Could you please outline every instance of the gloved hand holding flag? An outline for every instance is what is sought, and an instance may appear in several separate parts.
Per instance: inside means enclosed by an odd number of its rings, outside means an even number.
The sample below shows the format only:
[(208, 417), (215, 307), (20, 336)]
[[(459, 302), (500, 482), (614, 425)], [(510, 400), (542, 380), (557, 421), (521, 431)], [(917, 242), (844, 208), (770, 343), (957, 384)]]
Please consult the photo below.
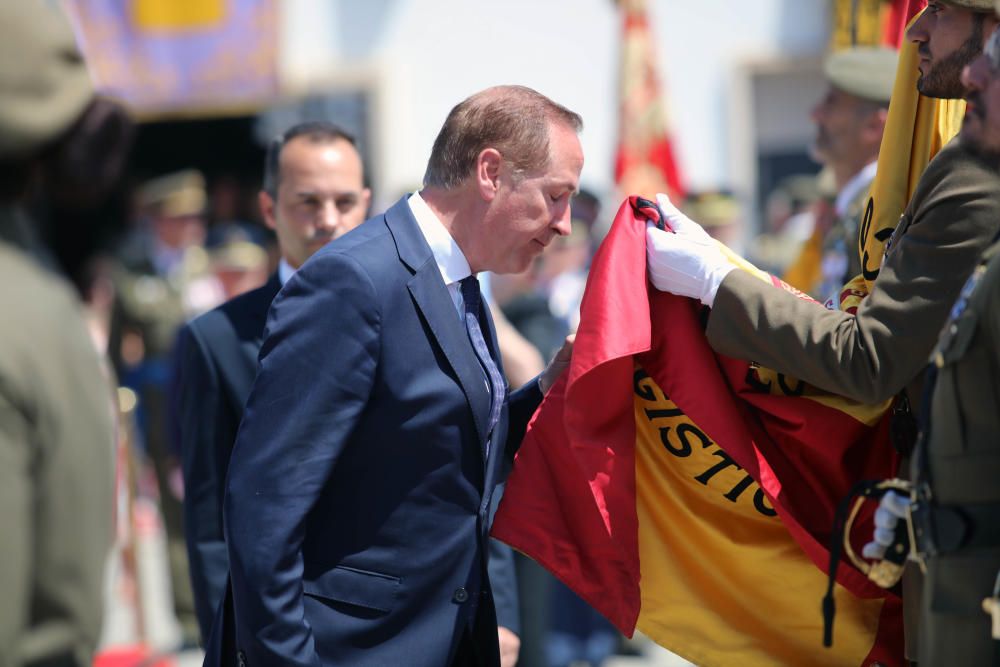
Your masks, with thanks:
[(667, 194), (657, 194), (657, 202), (660, 213), (669, 231), (662, 230), (651, 223), (647, 224), (646, 239), (647, 266), (650, 280), (657, 289), (698, 300), (705, 305), (711, 307), (719, 286), (730, 271), (736, 268), (721, 252), (718, 244), (700, 225), (689, 218), (674, 206)]

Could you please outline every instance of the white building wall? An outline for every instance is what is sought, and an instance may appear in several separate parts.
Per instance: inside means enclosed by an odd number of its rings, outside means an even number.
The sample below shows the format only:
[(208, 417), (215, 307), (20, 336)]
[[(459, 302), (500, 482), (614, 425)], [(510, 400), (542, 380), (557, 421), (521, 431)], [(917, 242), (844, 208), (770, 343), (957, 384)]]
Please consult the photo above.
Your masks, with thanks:
[[(377, 169), (374, 182), (383, 204), (405, 189), (418, 186), (433, 140), (450, 107), (468, 95), (493, 84), (516, 83), (531, 86), (582, 114), (586, 125), (582, 138), (586, 160), (582, 183), (602, 193), (611, 193), (617, 118), (618, 43), (622, 26), (612, 0), (329, 0), (329, 5), (322, 0), (286, 0), (283, 61), (286, 78), (308, 88), (328, 79), (366, 80), (376, 94), (377, 111), (372, 126)], [(659, 44), (660, 73), (670, 109), (683, 172), (693, 188), (723, 187), (734, 181), (730, 128), (733, 74), (742, 62), (782, 56), (818, 55), (825, 49), (828, 31), (828, 0), (650, 0), (651, 25)]]

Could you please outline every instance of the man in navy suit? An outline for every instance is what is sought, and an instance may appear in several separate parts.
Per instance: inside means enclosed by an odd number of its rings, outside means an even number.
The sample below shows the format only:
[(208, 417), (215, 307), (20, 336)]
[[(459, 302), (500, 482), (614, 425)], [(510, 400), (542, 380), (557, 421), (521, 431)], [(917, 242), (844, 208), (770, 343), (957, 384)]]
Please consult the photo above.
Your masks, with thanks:
[(362, 224), (367, 214), (371, 194), (364, 184), (362, 161), (351, 136), (333, 124), (318, 122), (295, 125), (270, 144), (265, 164), (264, 185), (258, 197), (264, 221), (276, 233), (281, 254), (279, 268), (262, 287), (239, 296), (188, 323), (181, 329), (176, 346), (172, 400), (173, 420), (179, 431), (185, 488), (184, 522), (197, 615), (202, 637), (206, 639), (228, 580), (228, 561), (222, 527), (222, 507), (226, 471), (245, 403), (253, 382), (268, 309), (279, 288), (306, 259), (327, 242)]
[(570, 233), (570, 197), (577, 189), (584, 156), (577, 135), (581, 117), (527, 87), (503, 86), (476, 93), (451, 111), (433, 147), (422, 189), (313, 255), (287, 282), (271, 306), (257, 374), (230, 463), (225, 502), (225, 534), (230, 557), (233, 618), (212, 631), (234, 642), (239, 665), (498, 665), (499, 659), (494, 603), (487, 571), (489, 510), (503, 461), (513, 455), (536, 404), (569, 362), (570, 342), (538, 379), (509, 395), (501, 377), (494, 329), (474, 276), (481, 271), (523, 271), (555, 236)]
[[(185, 527), (197, 616), (203, 639), (207, 641), (216, 611), (227, 586), (229, 571), (222, 527), (222, 505), (226, 472), (244, 406), (254, 378), (268, 310), (275, 295), (294, 270), (324, 244), (363, 223), (371, 196), (364, 184), (363, 164), (352, 137), (339, 127), (320, 121), (295, 125), (270, 143), (265, 164), (264, 184), (258, 202), (267, 225), (276, 231), (282, 256), (278, 270), (264, 286), (236, 298), (186, 324), (178, 337), (172, 408), (179, 433), (185, 485)], [(490, 581), (497, 594), (500, 641), (504, 654), (516, 660), (519, 647), (519, 618), (512, 550), (504, 544), (491, 540)]]

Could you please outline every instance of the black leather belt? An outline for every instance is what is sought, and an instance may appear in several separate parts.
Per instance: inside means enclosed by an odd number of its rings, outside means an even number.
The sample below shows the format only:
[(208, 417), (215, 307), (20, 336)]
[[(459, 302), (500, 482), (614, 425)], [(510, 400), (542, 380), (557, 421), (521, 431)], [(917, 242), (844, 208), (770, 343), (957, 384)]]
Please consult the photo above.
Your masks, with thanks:
[(931, 556), (969, 550), (1000, 547), (1000, 503), (945, 506), (922, 500), (912, 506), (913, 525), (917, 551), (924, 556)]

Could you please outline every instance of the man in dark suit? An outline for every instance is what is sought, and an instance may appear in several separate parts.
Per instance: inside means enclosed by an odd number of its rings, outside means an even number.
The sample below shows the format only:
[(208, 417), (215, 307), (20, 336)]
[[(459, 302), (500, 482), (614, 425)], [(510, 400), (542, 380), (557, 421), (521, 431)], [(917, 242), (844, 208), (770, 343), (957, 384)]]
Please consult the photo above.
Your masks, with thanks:
[(354, 139), (339, 128), (327, 123), (302, 123), (288, 130), (269, 145), (259, 206), (267, 225), (276, 232), (282, 257), (277, 271), (263, 286), (231, 300), (185, 325), (177, 338), (171, 407), (179, 435), (185, 486), (184, 523), (198, 623), (203, 639), (208, 637), (215, 612), (228, 580), (228, 561), (222, 531), (222, 502), (228, 461), (254, 376), (268, 308), (281, 285), (317, 248), (364, 222), (371, 194), (364, 184), (362, 161), (354, 145)]
[[(370, 201), (370, 192), (364, 185), (363, 166), (352, 137), (335, 125), (324, 123), (302, 123), (291, 128), (271, 143), (265, 165), (264, 188), (258, 198), (266, 223), (277, 232), (282, 256), (278, 271), (261, 287), (234, 299), (187, 324), (178, 338), (173, 396), (174, 421), (179, 427), (185, 484), (185, 525), (197, 614), (202, 637), (208, 640), (212, 622), (228, 580), (228, 559), (222, 531), (222, 503), (226, 471), (245, 403), (253, 382), (268, 309), (279, 288), (318, 247), (363, 223)], [(519, 622), (512, 550), (501, 543), (491, 540), (490, 580), (497, 594), (500, 644), (515, 661), (519, 646)]]
[[(270, 311), (257, 374), (230, 463), (225, 504), (225, 533), (230, 556), (233, 618), (219, 615), (214, 636), (234, 639), (238, 665), (497, 665), (499, 660), (494, 602), (486, 569), (490, 508), (504, 457), (512, 455), (538, 402), (569, 362), (569, 342), (539, 378), (507, 396), (489, 311), (481, 301), (475, 273), (523, 271), (554, 237), (570, 232), (569, 199), (578, 186), (583, 157), (578, 137), (580, 117), (529, 88), (503, 86), (474, 94), (451, 111), (434, 145), (422, 189), (315, 254), (282, 288)], [(208, 664), (219, 658), (217, 644), (209, 650)], [(232, 659), (232, 646), (223, 646), (222, 659)]]

